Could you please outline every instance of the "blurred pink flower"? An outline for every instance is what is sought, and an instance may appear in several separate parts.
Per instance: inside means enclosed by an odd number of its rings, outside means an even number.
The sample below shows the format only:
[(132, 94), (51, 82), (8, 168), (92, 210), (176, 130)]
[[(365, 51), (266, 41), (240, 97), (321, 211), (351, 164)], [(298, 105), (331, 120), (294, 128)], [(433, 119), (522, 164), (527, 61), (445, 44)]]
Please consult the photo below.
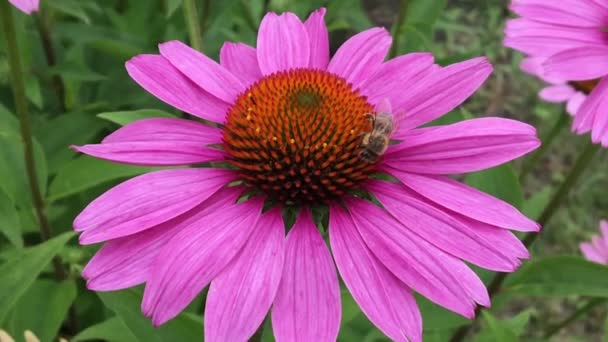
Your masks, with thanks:
[(595, 262), (602, 264), (608, 264), (608, 221), (602, 220), (600, 223), (600, 234), (593, 236), (591, 242), (580, 243), (580, 249), (587, 260)]
[(504, 45), (520, 51), (528, 56), (522, 64), (522, 69), (552, 84), (541, 92), (540, 97), (551, 102), (567, 102), (568, 113), (575, 114), (572, 130), (580, 135), (591, 131), (592, 141), (608, 148), (608, 76), (608, 52), (608, 2), (601, 0), (512, 0), (510, 9), (521, 17), (507, 21), (506, 25)]
[(23, 12), (29, 15), (33, 13), (34, 12), (38, 11), (39, 5), (39, 0), (9, 0), (10, 3)]
[(541, 79), (549, 84), (540, 91), (539, 95), (544, 101), (555, 103), (566, 103), (566, 109), (569, 114), (573, 116), (577, 113), (580, 107), (585, 101), (587, 98), (587, 92), (578, 89), (567, 81), (559, 79), (547, 77), (544, 73), (543, 68), (543, 64), (546, 58), (540, 57), (526, 57), (519, 66), (523, 71), (528, 73)]
[[(160, 44), (160, 55), (138, 55), (126, 63), (127, 72), (142, 87), (171, 106), (198, 117), (221, 124), (220, 128), (184, 119), (160, 118), (141, 120), (118, 129), (99, 144), (74, 147), (81, 152), (110, 161), (140, 165), (174, 166), (212, 162), (232, 168), (181, 168), (151, 172), (117, 185), (89, 204), (73, 222), (83, 244), (106, 242), (82, 272), (91, 290), (110, 291), (146, 283), (142, 308), (157, 326), (176, 316), (210, 283), (204, 318), (206, 341), (239, 341), (249, 339), (272, 306), (272, 328), (278, 341), (336, 341), (341, 316), (340, 289), (336, 268), (363, 312), (392, 340), (421, 341), (422, 323), (412, 290), (465, 317), (473, 317), (476, 304), (491, 305), (485, 286), (465, 261), (495, 271), (512, 272), (529, 253), (520, 241), (508, 230), (538, 231), (540, 227), (509, 204), (456, 181), (445, 175), (472, 172), (503, 164), (539, 147), (535, 128), (517, 121), (499, 118), (473, 119), (450, 125), (419, 128), (453, 110), (475, 92), (493, 70), (485, 57), (441, 67), (435, 64), (431, 53), (412, 53), (384, 62), (392, 40), (383, 28), (373, 28), (357, 34), (344, 43), (330, 60), (327, 28), (324, 22), (325, 9), (318, 9), (303, 23), (292, 13), (266, 15), (260, 25), (256, 48), (240, 43), (224, 43), (218, 63), (176, 40)], [(369, 114), (377, 110), (399, 113), (393, 138), (400, 140), (374, 162), (360, 158), (362, 138), (373, 129)], [(311, 206), (329, 206), (328, 233), (334, 260), (312, 217)], [(285, 238), (283, 208), (299, 207), (297, 219)], [(389, 173), (402, 183), (369, 179), (370, 173), (380, 171)], [(384, 207), (353, 194), (362, 189), (374, 195)], [(244, 201), (240, 195), (249, 190), (250, 198)]]

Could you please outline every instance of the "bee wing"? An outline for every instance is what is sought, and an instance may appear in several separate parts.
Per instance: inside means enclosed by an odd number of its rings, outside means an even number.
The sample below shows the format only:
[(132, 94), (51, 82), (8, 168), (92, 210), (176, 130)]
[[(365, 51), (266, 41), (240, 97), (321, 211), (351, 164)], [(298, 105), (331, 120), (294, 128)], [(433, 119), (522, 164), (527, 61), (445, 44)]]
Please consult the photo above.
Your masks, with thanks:
[(407, 115), (405, 111), (399, 111), (401, 112), (393, 113), (393, 126), (392, 133), (394, 133), (398, 132), (400, 127), (399, 126), (402, 121), (403, 123), (403, 121)]
[(375, 111), (377, 113), (392, 113), (392, 106), (390, 100), (387, 98), (383, 98), (376, 104)]
[(383, 98), (376, 104), (375, 111), (377, 113), (382, 113), (391, 117), (392, 121), (392, 125), (390, 129), (391, 134), (397, 131), (398, 127), (398, 123), (405, 117), (405, 112), (394, 113), (392, 107), (390, 100), (387, 98)]

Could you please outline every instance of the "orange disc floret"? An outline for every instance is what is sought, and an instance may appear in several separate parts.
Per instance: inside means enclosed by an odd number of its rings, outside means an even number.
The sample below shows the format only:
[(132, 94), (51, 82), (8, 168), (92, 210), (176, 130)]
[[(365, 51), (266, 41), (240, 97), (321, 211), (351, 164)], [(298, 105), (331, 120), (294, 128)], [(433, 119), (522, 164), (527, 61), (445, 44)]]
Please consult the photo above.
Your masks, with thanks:
[(374, 165), (362, 160), (359, 156), (363, 136), (373, 128), (368, 115), (374, 109), (361, 94), (342, 78), (321, 70), (298, 69), (273, 74), (263, 78), (238, 97), (235, 103), (229, 110), (224, 131), (224, 149), (231, 157), (230, 162), (241, 170), (242, 175), (247, 182), (263, 191), (270, 197), (284, 202), (307, 203), (323, 203), (342, 195), (367, 178)]

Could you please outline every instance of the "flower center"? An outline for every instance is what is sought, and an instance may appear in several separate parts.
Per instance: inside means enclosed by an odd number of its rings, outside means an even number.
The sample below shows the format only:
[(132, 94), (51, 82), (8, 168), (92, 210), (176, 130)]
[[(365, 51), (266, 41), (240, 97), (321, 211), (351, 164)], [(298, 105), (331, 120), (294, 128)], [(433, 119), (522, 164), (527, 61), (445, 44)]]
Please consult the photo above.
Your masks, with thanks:
[(263, 78), (238, 97), (235, 103), (229, 110), (223, 137), (225, 151), (230, 155), (229, 162), (240, 169), (245, 181), (263, 191), (271, 198), (288, 203), (323, 203), (341, 196), (367, 178), (375, 163), (360, 157), (363, 137), (372, 130), (369, 114), (374, 109), (363, 96), (342, 78), (321, 70), (297, 69), (284, 72), (279, 72)]
[(601, 79), (595, 79), (593, 80), (578, 81), (570, 82), (570, 83), (575, 89), (589, 95), (592, 91), (597, 85)]

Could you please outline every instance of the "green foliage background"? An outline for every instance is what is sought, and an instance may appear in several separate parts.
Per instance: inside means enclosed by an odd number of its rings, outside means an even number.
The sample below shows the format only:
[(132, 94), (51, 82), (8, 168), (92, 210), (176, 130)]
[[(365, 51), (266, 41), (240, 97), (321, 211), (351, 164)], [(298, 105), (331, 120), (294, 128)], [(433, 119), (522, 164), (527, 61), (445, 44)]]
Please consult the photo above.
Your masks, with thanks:
[[(171, 39), (188, 40), (181, 0), (42, 0), (42, 11), (33, 18), (15, 11), (20, 51), (25, 70), (30, 114), (34, 127), (37, 174), (43, 190), (55, 238), (42, 243), (27, 182), (18, 127), (9, 79), (6, 45), (0, 40), (0, 327), (21, 341), (25, 329), (31, 330), (45, 342), (62, 336), (74, 341), (202, 341), (202, 312), (204, 293), (178, 317), (157, 330), (140, 313), (141, 288), (109, 293), (95, 293), (87, 290), (79, 273), (99, 246), (79, 246), (71, 230), (71, 221), (89, 201), (124, 179), (146, 172), (152, 168), (118, 165), (75, 154), (67, 146), (96, 142), (119, 126), (144, 117), (183, 115), (150, 96), (127, 76), (123, 62), (138, 53), (157, 53), (157, 43)], [(595, 232), (599, 218), (608, 216), (607, 153), (601, 153), (550, 225), (533, 251), (534, 258), (509, 280), (504, 292), (495, 300), (491, 310), (484, 312), (480, 331), (472, 338), (476, 341), (542, 341), (542, 331), (581, 306), (586, 297), (608, 298), (608, 267), (592, 264), (578, 257), (577, 244)], [(492, 78), (465, 105), (441, 119), (442, 123), (493, 114), (517, 118), (537, 125), (541, 134), (549, 129), (560, 114), (561, 106), (543, 103), (535, 96), (541, 84), (518, 71), (519, 55), (501, 46), (507, 0), (411, 0), (405, 26), (394, 35), (399, 42), (399, 54), (414, 51), (432, 51), (441, 65), (486, 54), (496, 67)], [(257, 26), (266, 10), (291, 11), (303, 17), (319, 6), (326, 6), (332, 51), (355, 32), (377, 25), (391, 26), (400, 1), (362, 0), (303, 1), (289, 0), (212, 0), (199, 7), (203, 36), (202, 49), (216, 60), (223, 41), (241, 41), (255, 46)], [(511, 203), (536, 218), (588, 137), (576, 137), (564, 130), (523, 188), (518, 179), (519, 164), (507, 165), (466, 176), (466, 182)], [(342, 341), (380, 341), (386, 338), (369, 323), (347, 292), (343, 291)], [(419, 297), (424, 317), (425, 341), (446, 341), (455, 329), (469, 322)], [(605, 309), (599, 308), (581, 322), (563, 330), (559, 338), (570, 340), (601, 339)], [(56, 65), (49, 65), (41, 42), (40, 27), (48, 27), (56, 55)], [(70, 272), (66, 280), (56, 281), (50, 259), (58, 255)], [(263, 339), (272, 341), (271, 326), (266, 322)], [(478, 269), (483, 279), (489, 279), (492, 274)], [(64, 90), (57, 88), (57, 76), (62, 80)], [(63, 90), (65, 102), (59, 99)]]

